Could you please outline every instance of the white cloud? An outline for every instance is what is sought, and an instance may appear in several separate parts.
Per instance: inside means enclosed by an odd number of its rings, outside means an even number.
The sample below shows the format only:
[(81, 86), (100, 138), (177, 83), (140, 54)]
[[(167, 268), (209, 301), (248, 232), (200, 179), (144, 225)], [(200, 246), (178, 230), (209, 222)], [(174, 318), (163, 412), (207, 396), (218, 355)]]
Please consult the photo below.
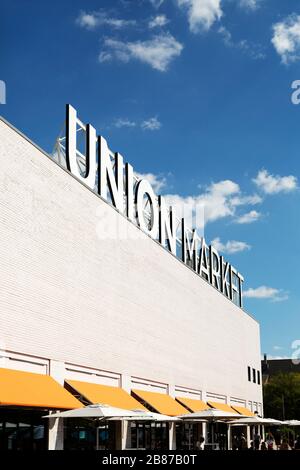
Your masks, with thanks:
[(239, 185), (234, 182), (230, 180), (224, 180), (217, 183), (213, 183), (208, 188), (206, 192), (198, 197), (199, 201), (201, 201), (205, 207), (205, 213), (206, 219), (211, 221), (228, 216), (234, 214), (234, 207), (231, 202), (232, 201), (232, 197), (237, 195), (240, 191)]
[(140, 122), (135, 120), (132, 120), (126, 117), (125, 118), (121, 117), (123, 118), (118, 118), (113, 121), (112, 126), (116, 128), (133, 128), (138, 127), (142, 129), (143, 130), (148, 130), (153, 131), (158, 130), (160, 129), (162, 125), (160, 121), (156, 117), (152, 117), (146, 120)]
[(236, 223), (241, 224), (249, 224), (255, 222), (260, 219), (262, 215), (261, 213), (254, 210), (251, 211), (238, 217), (235, 221)]
[[(289, 295), (287, 293), (283, 293), (281, 294), (276, 297), (271, 300), (276, 303), (285, 301), (289, 299)], [(282, 292), (281, 290), (280, 292)]]
[(218, 32), (222, 37), (224, 44), (225, 44), (229, 47), (235, 47), (235, 45), (232, 39), (232, 35), (230, 31), (225, 27), (224, 26), (220, 26), (220, 27), (218, 30)]
[(141, 123), (141, 128), (144, 130), (151, 130), (149, 131), (159, 130), (161, 127), (161, 122), (156, 118), (158, 117), (153, 117), (146, 120)]
[(282, 63), (286, 64), (300, 60), (300, 15), (293, 14), (284, 19), (284, 20), (273, 25), (273, 32), (272, 43), (275, 49), (280, 56)]
[(151, 4), (152, 4), (154, 8), (158, 9), (162, 4), (165, 1), (163, 0), (149, 0)]
[(161, 175), (156, 175), (152, 173), (143, 173), (145, 174), (135, 172), (135, 175), (140, 179), (146, 179), (151, 185), (154, 191), (157, 195), (167, 186), (167, 180), (165, 176)]
[(114, 125), (116, 128), (120, 128), (124, 127), (131, 128), (136, 127), (136, 122), (132, 121), (127, 118), (119, 118), (115, 120)]
[(259, 195), (255, 194), (251, 195), (243, 196), (240, 195), (232, 198), (231, 202), (235, 207), (245, 205), (256, 205), (262, 203), (263, 199)]
[(203, 31), (208, 31), (214, 23), (222, 18), (221, 0), (177, 0), (179, 7), (184, 7), (187, 11), (190, 30), (194, 33), (197, 33)]
[(259, 59), (265, 59), (266, 55), (263, 48), (260, 44), (252, 43), (247, 40), (243, 39), (235, 42), (232, 37), (231, 33), (226, 27), (222, 26), (218, 30), (218, 32), (222, 37), (224, 44), (228, 47), (233, 48), (239, 50), (243, 53), (248, 55), (251, 58), (256, 60)]
[(253, 180), (257, 187), (267, 194), (277, 194), (281, 192), (287, 193), (293, 191), (297, 189), (297, 177), (290, 175), (281, 177), (281, 176), (269, 174), (267, 170), (262, 170), (258, 172), (258, 175)]
[(106, 51), (102, 51), (99, 55), (98, 59), (100, 63), (108, 62), (112, 60), (113, 60), (113, 58), (112, 54)]
[(283, 291), (278, 289), (265, 286), (261, 286), (257, 288), (250, 288), (242, 293), (245, 298), (260, 299), (268, 299), (274, 302), (279, 302), (283, 301), (288, 300), (289, 297), (287, 293)]
[(157, 16), (151, 19), (148, 24), (148, 27), (151, 29), (158, 27), (162, 27), (166, 25), (169, 21), (165, 15), (157, 15)]
[(101, 52), (99, 56), (99, 61), (102, 62), (110, 60), (114, 58), (124, 62), (128, 62), (134, 59), (140, 61), (149, 65), (153, 68), (162, 72), (166, 71), (173, 60), (181, 54), (183, 47), (170, 33), (165, 33), (154, 36), (151, 40), (131, 42), (125, 42), (118, 40), (108, 38), (103, 42), (106, 49)]
[(284, 349), (284, 348), (280, 346), (274, 345), (273, 348), (275, 350), (280, 350)]
[(237, 208), (246, 205), (250, 205), (257, 204), (261, 200), (254, 196), (246, 196), (242, 194), (238, 184), (230, 180), (223, 180), (208, 186), (205, 191), (197, 195), (184, 197), (176, 194), (170, 194), (165, 196), (170, 204), (176, 208), (176, 214), (180, 217), (184, 217), (191, 228), (193, 226), (203, 230), (204, 224), (218, 220), (227, 217), (235, 217)]
[(80, 27), (85, 28), (89, 30), (93, 30), (100, 26), (109, 26), (116, 29), (120, 29), (131, 26), (136, 25), (136, 20), (128, 20), (117, 18), (110, 17), (106, 12), (102, 11), (89, 13), (81, 11), (76, 21), (76, 22)]
[(262, 1), (263, 0), (239, 0), (239, 5), (241, 8), (245, 8), (245, 9), (253, 11), (258, 9), (259, 8)]
[(82, 11), (76, 21), (76, 23), (80, 26), (88, 29), (92, 29), (96, 28), (97, 24), (97, 20), (96, 15), (83, 12)]
[(214, 246), (217, 251), (227, 254), (232, 254), (248, 250), (252, 249), (251, 248), (251, 246), (245, 242), (232, 240), (225, 243), (222, 243), (219, 237), (217, 237), (211, 241), (211, 245)]

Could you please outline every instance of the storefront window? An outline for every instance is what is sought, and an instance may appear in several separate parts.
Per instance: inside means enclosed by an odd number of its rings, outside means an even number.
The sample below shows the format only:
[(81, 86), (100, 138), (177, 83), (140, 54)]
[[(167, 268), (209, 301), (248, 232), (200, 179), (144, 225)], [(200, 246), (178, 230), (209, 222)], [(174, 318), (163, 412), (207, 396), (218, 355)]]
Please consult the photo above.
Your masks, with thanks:
[(17, 450), (17, 423), (5, 422), (4, 425), (4, 432), (5, 440), (7, 443), (7, 450)]
[(83, 419), (66, 419), (64, 426), (64, 450), (115, 450), (116, 446), (116, 422), (111, 422), (106, 424), (98, 425), (97, 421), (93, 420)]
[(95, 422), (85, 419), (75, 420), (77, 419), (65, 419), (64, 422), (64, 450), (96, 450), (96, 429)]
[(3, 409), (0, 410), (0, 450), (43, 450), (47, 449), (47, 445), (48, 435), (46, 430), (48, 422), (41, 417), (47, 413), (47, 411), (41, 411), (18, 409)]
[(117, 423), (113, 422), (112, 422), (105, 424), (100, 425), (102, 426), (97, 426), (98, 440), (97, 445), (97, 449), (100, 450), (115, 450), (116, 448), (116, 429)]
[(146, 450), (154, 449), (168, 449), (168, 428), (167, 423), (163, 423), (154, 422), (150, 423), (140, 422), (131, 422), (131, 449), (148, 449)]
[(208, 426), (208, 438), (207, 447), (212, 446), (212, 448), (220, 450), (227, 450), (228, 448), (227, 435), (227, 424), (219, 422), (217, 423), (209, 423)]
[(200, 438), (202, 435), (202, 425), (198, 423), (181, 423), (176, 425), (176, 450), (199, 450)]

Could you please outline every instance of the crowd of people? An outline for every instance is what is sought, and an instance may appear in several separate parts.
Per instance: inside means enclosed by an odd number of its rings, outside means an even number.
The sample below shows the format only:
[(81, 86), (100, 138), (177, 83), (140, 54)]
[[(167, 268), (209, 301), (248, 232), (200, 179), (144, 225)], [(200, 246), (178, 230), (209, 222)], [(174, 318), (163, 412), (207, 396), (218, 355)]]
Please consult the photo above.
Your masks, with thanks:
[(284, 450), (300, 450), (300, 435), (296, 439), (283, 437), (279, 435), (275, 437), (271, 432), (267, 434), (264, 441), (258, 433), (254, 435), (249, 448), (248, 447), (246, 438), (243, 433), (239, 436), (233, 436), (233, 441), (232, 450), (259, 450), (263, 451)]

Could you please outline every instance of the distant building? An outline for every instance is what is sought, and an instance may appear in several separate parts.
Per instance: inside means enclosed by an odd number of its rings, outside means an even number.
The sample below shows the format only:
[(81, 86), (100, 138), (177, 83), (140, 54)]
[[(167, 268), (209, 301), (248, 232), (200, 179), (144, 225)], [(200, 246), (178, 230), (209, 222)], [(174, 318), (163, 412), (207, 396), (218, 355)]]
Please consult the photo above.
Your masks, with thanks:
[(262, 362), (262, 372), (263, 384), (266, 384), (272, 376), (281, 373), (286, 373), (293, 372), (300, 373), (300, 364), (295, 364), (292, 359), (268, 359), (266, 353)]

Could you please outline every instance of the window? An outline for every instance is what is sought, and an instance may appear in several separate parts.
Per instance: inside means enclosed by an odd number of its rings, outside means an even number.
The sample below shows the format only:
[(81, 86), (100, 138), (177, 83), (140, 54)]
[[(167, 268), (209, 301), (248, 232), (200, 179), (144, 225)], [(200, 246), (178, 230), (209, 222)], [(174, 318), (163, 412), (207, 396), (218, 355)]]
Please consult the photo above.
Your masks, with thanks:
[(48, 437), (46, 428), (46, 424), (42, 418), (44, 412), (32, 410), (18, 409), (3, 409), (1, 411), (0, 434), (0, 450), (19, 450), (23, 451), (40, 450), (46, 450)]
[(257, 382), (259, 386), (261, 382), (260, 377), (260, 371), (257, 371)]
[(253, 383), (256, 383), (256, 371), (253, 367), (252, 371), (253, 379)]
[(249, 365), (248, 368), (248, 381), (251, 382), (251, 369)]
[(131, 432), (131, 449), (164, 449), (168, 448), (168, 434), (167, 423), (160, 423), (158, 422), (152, 423), (130, 422)]

